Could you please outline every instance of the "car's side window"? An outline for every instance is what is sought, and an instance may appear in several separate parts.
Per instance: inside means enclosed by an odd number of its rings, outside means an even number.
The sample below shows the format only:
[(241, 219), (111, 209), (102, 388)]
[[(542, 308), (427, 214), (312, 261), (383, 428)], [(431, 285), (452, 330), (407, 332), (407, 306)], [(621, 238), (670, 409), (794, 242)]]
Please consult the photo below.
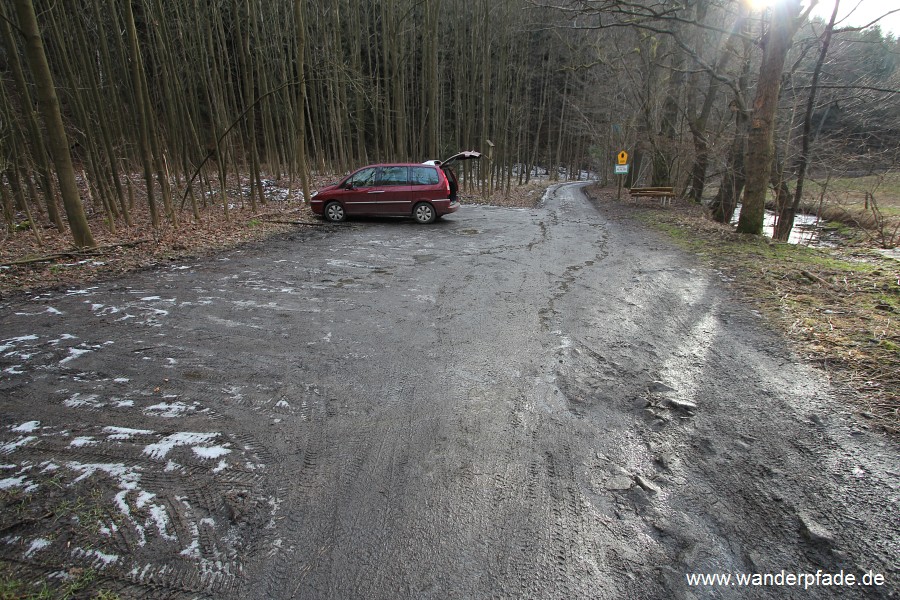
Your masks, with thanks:
[(367, 168), (361, 170), (352, 176), (352, 177), (348, 183), (355, 187), (370, 187), (374, 185), (375, 180), (376, 168)]
[(390, 166), (388, 167), (381, 167), (377, 180), (377, 185), (382, 186), (395, 186), (408, 185), (408, 167), (402, 166)]
[(410, 167), (410, 183), (413, 185), (435, 185), (439, 183), (439, 178), (436, 169), (431, 167)]

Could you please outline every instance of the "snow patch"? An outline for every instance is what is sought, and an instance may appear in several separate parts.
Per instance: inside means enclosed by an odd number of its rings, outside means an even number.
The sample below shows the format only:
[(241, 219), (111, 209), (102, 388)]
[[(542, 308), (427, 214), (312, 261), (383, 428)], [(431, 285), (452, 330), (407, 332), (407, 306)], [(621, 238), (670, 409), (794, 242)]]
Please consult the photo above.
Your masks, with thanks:
[(231, 452), (231, 450), (222, 446), (207, 446), (203, 447), (193, 447), (192, 449), (195, 454), (201, 458), (206, 459), (215, 459)]
[(185, 432), (180, 432), (167, 436), (158, 442), (145, 447), (143, 453), (154, 459), (159, 460), (166, 458), (170, 451), (179, 446), (200, 446), (218, 437), (219, 433)]
[(111, 426), (107, 426), (102, 429), (103, 432), (109, 434), (108, 439), (111, 440), (127, 440), (136, 435), (150, 435), (155, 433), (151, 430), (135, 429)]
[(51, 541), (44, 538), (37, 538), (32, 540), (28, 548), (24, 553), (24, 557), (27, 558), (51, 545)]
[(96, 445), (98, 442), (89, 436), (81, 436), (75, 438), (70, 442), (70, 446), (78, 448), (87, 446), (92, 445)]
[(10, 454), (19, 448), (37, 439), (37, 436), (26, 436), (18, 439), (18, 440), (0, 445), (0, 455)]
[(170, 541), (175, 541), (176, 537), (168, 532), (169, 524), (169, 518), (166, 509), (162, 506), (154, 504), (149, 509), (150, 517), (157, 529), (161, 537)]
[(69, 348), (69, 356), (65, 358), (60, 361), (59, 365), (65, 364), (87, 353), (92, 351), (89, 349), (73, 348)]
[(119, 561), (119, 556), (114, 554), (108, 554), (96, 549), (84, 549), (77, 547), (72, 550), (72, 556), (82, 558), (91, 559), (92, 564), (100, 564), (100, 568), (106, 567)]
[(92, 476), (99, 471), (105, 473), (116, 480), (121, 490), (135, 490), (140, 479), (139, 467), (128, 467), (122, 463), (81, 463), (74, 461), (70, 461), (65, 464), (66, 468), (81, 474), (71, 484), (77, 483)]
[(33, 420), (35, 421), (29, 421), (17, 426), (11, 428), (11, 431), (19, 433), (31, 433), (38, 429), (40, 424), (40, 421)]
[(98, 395), (94, 394), (89, 394), (84, 396), (80, 393), (74, 393), (71, 397), (64, 401), (64, 405), (71, 408), (78, 408), (82, 407), (99, 408), (105, 405), (104, 403), (97, 400)]
[(13, 477), (8, 478), (0, 479), (0, 490), (4, 490), (21, 487), (25, 487), (26, 479), (24, 475), (23, 476)]
[(12, 348), (14, 348), (16, 344), (27, 341), (31, 341), (39, 339), (37, 335), (32, 334), (29, 335), (11, 338), (6, 339), (2, 341), (3, 345), (0, 348), (0, 352), (5, 352)]
[(144, 413), (153, 413), (157, 416), (167, 418), (172, 418), (180, 416), (184, 413), (193, 410), (194, 407), (181, 402), (175, 402), (173, 403), (161, 403), (144, 408)]

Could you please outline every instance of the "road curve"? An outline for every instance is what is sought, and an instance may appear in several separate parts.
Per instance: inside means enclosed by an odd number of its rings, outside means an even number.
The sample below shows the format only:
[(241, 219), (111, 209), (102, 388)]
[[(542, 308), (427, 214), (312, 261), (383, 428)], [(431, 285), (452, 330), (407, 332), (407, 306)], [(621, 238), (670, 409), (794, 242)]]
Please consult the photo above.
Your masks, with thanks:
[[(401, 220), (361, 220), (79, 289), (9, 300), (0, 305), (0, 394), (6, 398), (0, 428), (0, 486), (6, 494), (0, 557), (36, 574), (74, 565), (95, 568), (108, 589), (149, 598), (605, 598), (782, 597), (803, 592), (802, 587), (690, 585), (690, 574), (877, 573), (887, 581), (881, 586), (818, 586), (809, 597), (890, 597), (897, 592), (897, 445), (857, 425), (823, 376), (799, 362), (760, 317), (737, 301), (714, 274), (610, 206), (593, 206), (575, 185), (560, 185), (533, 210), (470, 206), (428, 227)], [(84, 531), (85, 515), (53, 537), (39, 519), (15, 519), (10, 510), (27, 495), (44, 509), (66, 495), (90, 489), (99, 512), (98, 527)]]

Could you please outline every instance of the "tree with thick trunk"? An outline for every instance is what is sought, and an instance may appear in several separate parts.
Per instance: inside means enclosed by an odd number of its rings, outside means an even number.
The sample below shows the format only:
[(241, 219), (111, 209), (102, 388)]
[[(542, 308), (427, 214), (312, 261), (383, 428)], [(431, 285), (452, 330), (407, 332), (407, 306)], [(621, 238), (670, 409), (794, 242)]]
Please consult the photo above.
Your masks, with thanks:
[(771, 10), (769, 28), (762, 39), (763, 55), (751, 117), (746, 164), (746, 190), (737, 228), (738, 232), (760, 235), (763, 230), (765, 203), (774, 152), (774, 133), (777, 107), (785, 61), (792, 44), (793, 37), (802, 21), (800, 17), (801, 0), (786, 0), (774, 4)]
[(95, 242), (89, 228), (77, 185), (67, 136), (65, 132), (55, 87), (47, 60), (33, 5), (31, 0), (14, 0), (15, 7), (20, 29), (25, 39), (25, 56), (34, 81), (38, 104), (47, 134), (48, 146), (57, 174), (58, 183), (69, 225), (75, 245), (79, 247), (95, 246)]
[(836, 0), (833, 11), (822, 37), (822, 46), (814, 70), (805, 112), (801, 140), (801, 149), (796, 165), (796, 186), (793, 201), (778, 205), (779, 209), (773, 238), (782, 241), (788, 241), (802, 197), (810, 155), (810, 148), (812, 137), (812, 121), (818, 90), (818, 83), (829, 48), (837, 17), (840, 1)]

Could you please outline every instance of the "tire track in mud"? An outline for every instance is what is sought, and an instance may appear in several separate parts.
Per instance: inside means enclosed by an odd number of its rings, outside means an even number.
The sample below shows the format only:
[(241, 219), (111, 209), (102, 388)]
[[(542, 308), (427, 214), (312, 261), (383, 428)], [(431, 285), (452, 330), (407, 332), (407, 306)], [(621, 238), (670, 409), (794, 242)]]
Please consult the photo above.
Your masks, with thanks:
[[(96, 568), (99, 583), (128, 597), (220, 597), (232, 595), (246, 576), (246, 559), (259, 550), (258, 529), (270, 518), (272, 493), (266, 471), (272, 459), (257, 435), (234, 427), (244, 416), (231, 414), (226, 395), (210, 394), (207, 384), (219, 374), (209, 367), (216, 352), (203, 346), (216, 338), (177, 333), (121, 345), (115, 342), (122, 332), (145, 334), (149, 327), (166, 329), (170, 311), (150, 309), (150, 318), (128, 316), (140, 313), (144, 304), (158, 302), (157, 296), (120, 287), (129, 298), (76, 299), (46, 295), (41, 302), (64, 309), (52, 312), (67, 315), (65, 334), (40, 334), (8, 344), (3, 358), (27, 362), (19, 379), (2, 377), (1, 388), (26, 392), (11, 396), (10, 409), (32, 416), (37, 407), (40, 421), (4, 423), (13, 429), (28, 427), (31, 440), (18, 445), (14, 436), (8, 444), (10, 430), (0, 432), (5, 464), (0, 479), (12, 471), (23, 484), (0, 491), (0, 500), (7, 509), (53, 514), (50, 536), (39, 523), (24, 523), (0, 541), (0, 556), (31, 572), (65, 572), (69, 567)], [(70, 317), (86, 313), (101, 323), (99, 328)], [(158, 368), (147, 378), (141, 371), (149, 362)]]
[[(78, 476), (71, 482), (69, 472), (89, 477), (82, 484), (84, 501), (74, 504), (52, 495), (28, 502), (28, 510), (46, 510), (54, 514), (54, 538), (35, 555), (34, 568), (67, 566), (101, 567), (103, 578), (126, 581), (143, 588), (142, 596), (154, 597), (150, 590), (171, 590), (219, 595), (229, 593), (243, 573), (241, 553), (252, 553), (252, 537), (246, 529), (265, 522), (268, 507), (255, 504), (263, 479), (260, 474), (232, 469), (223, 475), (211, 476), (208, 468), (180, 467), (169, 473), (159, 472), (159, 462), (139, 455), (139, 451), (112, 451), (72, 449), (44, 444), (17, 451), (15, 457), (19, 464), (58, 465), (53, 471), (56, 482), (36, 474), (32, 479), (32, 486), (58, 486), (79, 489)], [(27, 564), (21, 559), (19, 539), (26, 539), (30, 527), (17, 528), (15, 537), (7, 536), (0, 547), (0, 556)], [(105, 487), (103, 479), (91, 474), (100, 471), (124, 476), (114, 494), (99, 492)], [(152, 561), (157, 552), (166, 552), (169, 547), (173, 555), (166, 565), (153, 565)], [(213, 531), (224, 527), (227, 536), (242, 540), (238, 548)]]
[[(174, 272), (140, 274), (121, 286), (38, 300), (0, 315), (12, 338), (0, 341), (0, 391), (14, 398), (0, 425), (0, 480), (15, 481), (0, 491), (3, 510), (0, 557), (34, 571), (95, 564), (106, 587), (127, 597), (170, 598), (624, 598), (688, 598), (682, 572), (707, 569), (836, 566), (889, 555), (890, 541), (873, 524), (892, 519), (877, 485), (891, 489), (877, 462), (842, 449), (817, 398), (823, 386), (792, 381), (804, 375), (785, 355), (745, 310), (731, 306), (703, 271), (642, 230), (609, 223), (565, 187), (534, 211), (470, 208), (427, 229), (393, 221), (364, 220), (300, 246), (289, 237)], [(66, 508), (60, 537), (49, 540), (40, 519), (74, 493), (90, 500), (92, 487), (104, 492), (94, 504)], [(841, 526), (841, 502), (849, 505), (868, 542)], [(32, 482), (44, 496), (43, 504), (23, 509)], [(819, 524), (833, 535), (827, 544), (808, 540)], [(144, 431), (120, 441), (108, 439), (125, 426)], [(811, 413), (818, 418), (815, 436), (806, 431)], [(49, 307), (67, 316), (62, 330)], [(81, 480), (89, 464), (107, 465)], [(58, 551), (68, 542), (79, 549), (75, 555)], [(78, 526), (91, 521), (100, 535)]]
[[(619, 422), (619, 444), (600, 443), (597, 461), (591, 461), (581, 485), (587, 497), (604, 482), (613, 482), (617, 497), (616, 510), (633, 512), (631, 538), (647, 542), (646, 559), (634, 564), (631, 573), (645, 572), (657, 591), (640, 593), (645, 597), (679, 597), (688, 594), (683, 573), (714, 572), (840, 571), (859, 571), (867, 561), (890, 573), (883, 547), (892, 534), (870, 525), (881, 510), (867, 503), (889, 485), (878, 463), (885, 450), (879, 440), (846, 431), (857, 428), (844, 416), (820, 418), (832, 402), (832, 393), (817, 374), (796, 362), (780, 340), (766, 333), (763, 322), (716, 287), (715, 278), (679, 257), (666, 253), (667, 265), (654, 260), (658, 247), (650, 254), (618, 250), (607, 262), (608, 268), (633, 263), (631, 280), (586, 315), (590, 328), (568, 321), (573, 347), (562, 352), (559, 381), (570, 406), (581, 420)], [(824, 477), (823, 465), (848, 452), (853, 456), (844, 472), (862, 472), (860, 464), (868, 463), (865, 476), (853, 478), (833, 469)], [(865, 517), (849, 531), (842, 506), (852, 506)], [(620, 328), (605, 330), (601, 327), (603, 313), (618, 314)], [(856, 597), (882, 597), (883, 590), (842, 590)], [(613, 365), (619, 376), (591, 378)], [(876, 450), (867, 456), (855, 448), (861, 443)], [(842, 591), (822, 588), (818, 593), (831, 598)], [(646, 567), (654, 563), (667, 565), (651, 573)], [(616, 249), (637, 246), (614, 240)], [(709, 589), (712, 597), (728, 597)], [(603, 498), (592, 498), (601, 507)]]

